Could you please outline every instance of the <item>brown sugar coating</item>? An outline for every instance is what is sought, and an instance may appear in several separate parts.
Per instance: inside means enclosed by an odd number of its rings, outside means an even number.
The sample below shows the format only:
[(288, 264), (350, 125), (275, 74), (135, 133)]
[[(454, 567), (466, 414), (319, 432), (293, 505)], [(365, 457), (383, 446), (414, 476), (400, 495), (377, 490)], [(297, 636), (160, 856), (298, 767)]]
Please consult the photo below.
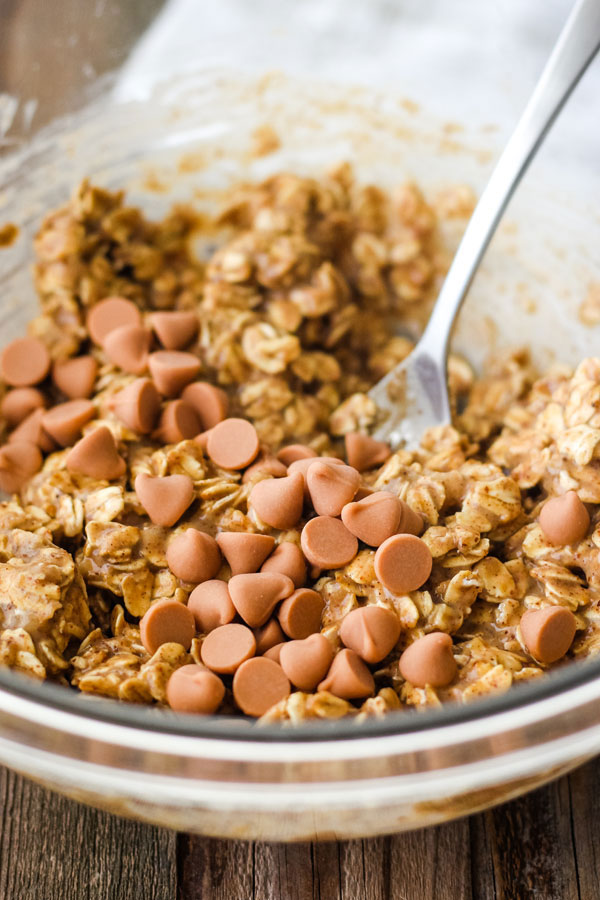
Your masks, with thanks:
[(191, 713), (208, 715), (215, 713), (223, 701), (225, 694), (225, 686), (219, 677), (201, 665), (191, 664), (182, 666), (174, 671), (167, 684), (167, 699), (170, 707), (177, 712)]
[(220, 626), (210, 632), (203, 641), (201, 649), (202, 662), (210, 669), (221, 674), (232, 674), (247, 660), (254, 656), (256, 644), (252, 631), (244, 625), (233, 623)]
[(68, 401), (57, 405), (43, 413), (41, 417), (41, 424), (45, 432), (58, 444), (63, 447), (71, 446), (77, 441), (84, 426), (95, 417), (95, 409), (91, 401), (84, 399)]
[(278, 612), (278, 619), (283, 630), (289, 638), (297, 640), (303, 639), (320, 630), (322, 613), (324, 608), (324, 600), (317, 591), (305, 588), (301, 588), (294, 591), (288, 598), (284, 600)]
[(28, 479), (41, 467), (42, 457), (39, 447), (31, 442), (23, 441), (15, 441), (0, 448), (0, 491), (10, 494), (19, 490)]
[(321, 569), (337, 568), (346, 565), (355, 557), (358, 550), (358, 542), (356, 538), (339, 519), (328, 516), (319, 516), (312, 519), (304, 526), (301, 536), (301, 547), (305, 557), (311, 563)]
[(389, 538), (377, 549), (374, 560), (375, 572), (382, 584), (391, 592), (398, 595), (405, 594), (418, 589), (427, 581), (432, 569), (432, 558), (431, 553), (426, 543), (416, 536), (408, 534), (398, 534)]
[(369, 605), (351, 611), (342, 621), (339, 636), (346, 647), (353, 650), (368, 664), (375, 664), (384, 659), (392, 650), (398, 641), (400, 634), (400, 622), (395, 612), (385, 607), (373, 605)]
[(236, 610), (243, 620), (251, 627), (259, 627), (265, 624), (273, 612), (278, 603), (291, 595), (294, 589), (293, 582), (287, 576), (277, 573), (255, 573), (235, 575), (231, 578), (228, 584), (231, 597)]
[(264, 657), (256, 657), (243, 663), (236, 672), (233, 681), (233, 693), (235, 702), (242, 712), (249, 716), (260, 717), (269, 709), (289, 696), (291, 689), (290, 683), (283, 670), (274, 660)]
[(416, 687), (423, 688), (429, 685), (433, 687), (444, 687), (451, 683), (456, 674), (457, 665), (452, 652), (453, 643), (450, 635), (439, 632), (435, 632), (424, 636), (413, 642), (404, 652), (400, 658), (399, 665), (400, 675)]
[(244, 468), (254, 461), (259, 451), (259, 439), (255, 428), (250, 422), (237, 418), (228, 418), (219, 423), (211, 429), (207, 444), (207, 454), (216, 465), (223, 469), (236, 470)]
[(545, 664), (551, 664), (564, 657), (571, 645), (575, 636), (577, 624), (576, 619), (571, 610), (560, 606), (549, 606), (539, 609), (526, 611), (520, 619), (520, 630), (523, 642), (529, 653), (538, 661)]
[(207, 430), (212, 428), (227, 417), (229, 406), (227, 394), (221, 389), (216, 386), (206, 382), (196, 381), (186, 386), (181, 394), (182, 399), (193, 406), (200, 419), (202, 430)]
[(103, 346), (106, 354), (111, 363), (129, 374), (142, 375), (148, 368), (148, 357), (151, 341), (151, 333), (143, 327), (138, 325), (125, 325), (110, 331), (105, 338)]
[(110, 407), (117, 418), (131, 430), (142, 435), (149, 434), (155, 429), (160, 411), (161, 399), (153, 381), (147, 378), (138, 378), (110, 398)]
[(199, 323), (196, 313), (183, 311), (166, 311), (154, 313), (151, 317), (150, 322), (162, 346), (167, 350), (181, 350), (188, 346), (197, 335)]
[(159, 392), (165, 396), (171, 398), (179, 396), (185, 387), (196, 378), (201, 369), (201, 363), (195, 355), (189, 352), (162, 350), (149, 354), (148, 363), (152, 378)]
[(561, 496), (552, 499), (545, 503), (540, 512), (539, 523), (545, 537), (553, 544), (562, 546), (581, 541), (587, 534), (590, 524), (590, 517), (585, 506), (575, 491), (570, 490)]
[(38, 384), (45, 379), (50, 369), (50, 355), (44, 343), (37, 338), (26, 337), (14, 340), (7, 345), (0, 355), (0, 373), (7, 384), (14, 387), (25, 387)]
[(173, 599), (163, 599), (154, 603), (143, 616), (140, 622), (140, 634), (143, 645), (149, 654), (154, 654), (163, 643), (179, 643), (187, 650), (190, 646), (195, 634), (194, 616), (186, 606)]
[(135, 480), (135, 490), (142, 505), (153, 523), (166, 527), (171, 527), (178, 521), (192, 503), (194, 496), (193, 482), (188, 476), (180, 474), (158, 477), (153, 477), (141, 472)]
[(0, 405), (0, 412), (10, 427), (14, 427), (21, 423), (29, 415), (34, 411), (45, 407), (45, 400), (44, 396), (38, 389), (31, 387), (25, 387), (11, 390), (5, 394)]
[(220, 569), (222, 561), (218, 545), (213, 537), (205, 533), (192, 528), (188, 528), (171, 539), (167, 547), (166, 554), (167, 563), (172, 573), (184, 582), (197, 584), (215, 577)]
[(278, 572), (287, 576), (293, 581), (295, 588), (299, 588), (304, 586), (306, 581), (306, 562), (303, 554), (299, 546), (289, 541), (284, 541), (277, 545), (275, 549), (263, 564), (261, 568), (261, 572)]
[(86, 324), (91, 340), (99, 346), (103, 346), (105, 339), (110, 332), (124, 326), (141, 326), (141, 315), (137, 306), (129, 300), (119, 297), (108, 297), (95, 304), (87, 314)]
[(197, 630), (201, 633), (207, 633), (222, 625), (229, 624), (235, 618), (236, 612), (232, 602), (226, 581), (211, 579), (196, 586), (190, 595), (188, 601), (188, 607), (194, 616)]
[(344, 524), (357, 538), (370, 546), (377, 547), (390, 537), (398, 532), (403, 513), (403, 504), (399, 498), (388, 492), (381, 491), (372, 493), (359, 501), (349, 503), (341, 510), (341, 517)]
[(279, 645), (279, 662), (284, 672), (294, 686), (300, 690), (309, 692), (314, 690), (323, 679), (329, 670), (334, 656), (334, 651), (329, 641), (322, 634), (312, 634), (302, 640), (293, 640)]
[(304, 490), (304, 482), (299, 472), (280, 478), (264, 479), (255, 484), (250, 494), (249, 501), (249, 506), (256, 514), (261, 521), (274, 528), (284, 530), (293, 528), (298, 522), (302, 514)]
[(69, 399), (77, 399), (88, 398), (92, 395), (98, 370), (98, 364), (94, 357), (87, 355), (55, 362), (52, 367), (52, 379), (57, 388)]
[(350, 466), (340, 465), (334, 465), (317, 459), (309, 466), (306, 476), (306, 481), (312, 506), (318, 515), (329, 516), (339, 516), (344, 506), (352, 501), (358, 489), (360, 482), (360, 476), (357, 470)]
[(272, 536), (240, 532), (222, 532), (217, 538), (217, 542), (223, 555), (230, 566), (232, 575), (243, 574), (257, 572), (275, 546), (275, 541)]
[(361, 472), (369, 470), (384, 463), (391, 454), (391, 449), (387, 443), (376, 440), (369, 436), (358, 432), (354, 432), (345, 435), (346, 457), (349, 465)]
[(154, 439), (166, 444), (178, 443), (184, 440), (195, 437), (199, 432), (201, 427), (199, 418), (194, 408), (183, 400), (174, 400), (166, 403), (161, 414)]
[(113, 434), (107, 426), (99, 426), (88, 433), (76, 443), (66, 458), (66, 466), (69, 471), (83, 474), (96, 479), (108, 481), (122, 477), (126, 470), (126, 462), (119, 454)]
[(336, 654), (325, 678), (318, 686), (319, 691), (327, 691), (343, 699), (352, 700), (364, 698), (373, 695), (375, 688), (375, 682), (371, 673), (365, 664), (352, 649), (344, 649)]

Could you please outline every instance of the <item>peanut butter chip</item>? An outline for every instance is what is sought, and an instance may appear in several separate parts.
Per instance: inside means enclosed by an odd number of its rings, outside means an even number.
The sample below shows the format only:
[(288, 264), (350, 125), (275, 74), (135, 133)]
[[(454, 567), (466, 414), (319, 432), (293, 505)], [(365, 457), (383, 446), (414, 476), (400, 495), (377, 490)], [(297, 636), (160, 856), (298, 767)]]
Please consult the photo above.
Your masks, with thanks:
[(238, 707), (248, 716), (259, 717), (265, 714), (271, 707), (285, 699), (289, 696), (291, 689), (290, 683), (282, 669), (274, 660), (263, 657), (258, 657), (244, 662), (236, 672), (233, 681), (233, 691), (234, 699)]
[(553, 498), (545, 503), (539, 515), (539, 524), (547, 540), (556, 545), (563, 546), (581, 541), (587, 534), (590, 523), (590, 518), (586, 508), (575, 491), (570, 490), (560, 497)]
[(311, 448), (302, 444), (292, 444), (280, 449), (277, 454), (277, 458), (286, 466), (300, 459), (313, 459), (317, 457), (317, 453)]
[(107, 335), (112, 331), (124, 326), (141, 326), (141, 316), (136, 304), (126, 299), (118, 297), (109, 297), (95, 304), (88, 313), (86, 322), (88, 331), (93, 342), (102, 346)]
[(260, 567), (274, 547), (275, 541), (273, 537), (265, 535), (239, 532), (223, 532), (217, 536), (217, 541), (222, 553), (229, 565), (233, 575), (257, 572)]
[(149, 654), (153, 655), (162, 644), (169, 643), (181, 644), (188, 651), (195, 634), (194, 616), (186, 606), (173, 599), (164, 599), (156, 602), (149, 608), (140, 621), (140, 634), (142, 643)]
[(437, 632), (426, 635), (414, 641), (402, 654), (399, 661), (399, 667), (402, 677), (416, 687), (424, 688), (428, 685), (435, 687), (444, 687), (451, 683), (457, 673), (457, 666), (452, 651), (452, 638), (446, 633)]
[(165, 350), (152, 353), (149, 357), (149, 366), (152, 377), (160, 393), (167, 397), (176, 397), (182, 392), (183, 388), (195, 378), (201, 369), (201, 362), (195, 355), (186, 352)]
[(400, 623), (397, 615), (390, 609), (373, 604), (350, 611), (343, 619), (339, 632), (340, 639), (349, 648), (353, 650), (366, 662), (370, 664), (378, 663), (388, 655), (397, 643), (400, 635)]
[(255, 484), (250, 493), (248, 503), (261, 521), (276, 529), (287, 530), (294, 527), (298, 522), (302, 514), (304, 490), (304, 483), (301, 475), (298, 473), (280, 478), (264, 479)]
[(249, 467), (245, 471), (242, 478), (242, 483), (247, 483), (253, 480), (260, 480), (265, 477), (270, 476), (277, 478), (285, 477), (288, 473), (284, 464), (275, 457), (265, 454), (261, 454), (257, 460)]
[(360, 476), (357, 470), (349, 466), (332, 464), (317, 460), (308, 468), (306, 480), (312, 506), (319, 515), (328, 516), (338, 516), (345, 505), (351, 502), (358, 489), (360, 481)]
[(199, 433), (201, 429), (200, 421), (193, 407), (189, 404), (182, 400), (175, 400), (167, 402), (160, 417), (159, 424), (154, 436), (158, 440), (166, 444), (174, 444), (187, 439), (191, 439)]
[(19, 490), (24, 483), (36, 472), (40, 469), (42, 462), (42, 457), (39, 447), (33, 443), (24, 441), (15, 441), (0, 448), (0, 490), (6, 493), (12, 493)]
[(291, 595), (294, 589), (293, 582), (287, 576), (276, 573), (252, 573), (233, 576), (228, 583), (232, 601), (241, 618), (251, 627), (259, 627), (266, 623), (278, 603)]
[(91, 397), (98, 369), (98, 364), (92, 356), (84, 355), (74, 358), (55, 362), (52, 369), (52, 379), (57, 388), (70, 399), (79, 399)]
[(113, 434), (107, 426), (102, 425), (91, 431), (78, 441), (66, 457), (66, 466), (69, 471), (83, 474), (97, 479), (110, 481), (124, 475), (126, 468), (125, 460), (119, 455)]
[(406, 534), (398, 534), (389, 538), (380, 545), (376, 552), (374, 562), (375, 572), (380, 582), (393, 594), (405, 594), (418, 589), (427, 581), (432, 569), (432, 558), (431, 553), (424, 541), (414, 535)]
[(207, 444), (207, 453), (216, 465), (224, 469), (237, 470), (244, 468), (254, 461), (259, 451), (259, 440), (256, 430), (252, 424), (246, 420), (238, 418), (228, 418), (219, 423), (211, 429)]
[(154, 313), (151, 317), (151, 324), (162, 346), (169, 350), (181, 350), (191, 343), (198, 331), (198, 318), (196, 313), (189, 311), (167, 311)]
[(356, 432), (345, 435), (346, 454), (349, 465), (354, 467), (360, 472), (368, 470), (380, 465), (388, 459), (391, 454), (391, 450), (388, 444), (374, 439), (370, 436)]
[(198, 584), (215, 577), (221, 566), (221, 555), (215, 539), (209, 535), (193, 528), (189, 528), (182, 533), (175, 536), (167, 546), (166, 557), (169, 568), (173, 574), (184, 582)]
[(318, 686), (318, 691), (327, 691), (340, 698), (349, 700), (366, 698), (374, 693), (375, 683), (371, 673), (365, 664), (353, 650), (345, 649), (337, 653), (325, 678)]
[(333, 649), (329, 641), (321, 634), (312, 634), (303, 640), (294, 640), (281, 645), (279, 652), (279, 662), (284, 672), (294, 686), (302, 691), (311, 692), (324, 678), (329, 670), (334, 657)]
[(256, 641), (256, 655), (263, 655), (267, 653), (269, 649), (285, 641), (285, 636), (277, 620), (272, 617), (264, 626), (254, 629), (254, 633)]
[(301, 640), (320, 630), (321, 624), (321, 617), (324, 607), (323, 597), (316, 591), (305, 588), (300, 588), (292, 593), (282, 604), (278, 613), (278, 618), (282, 628), (288, 637), (297, 640)]
[(173, 672), (167, 684), (167, 699), (171, 708), (178, 712), (201, 714), (214, 714), (222, 703), (225, 693), (225, 688), (220, 678), (202, 666), (195, 664), (182, 666)]
[(304, 527), (301, 536), (301, 545), (303, 553), (309, 562), (321, 569), (339, 568), (349, 563), (356, 555), (358, 551), (358, 542), (356, 538), (339, 519), (326, 516), (320, 516), (310, 520)]
[(49, 353), (45, 345), (41, 340), (31, 337), (26, 337), (11, 341), (4, 349), (0, 357), (0, 371), (7, 384), (14, 387), (24, 387), (34, 385), (44, 380), (49, 371), (51, 362)]
[(565, 607), (549, 606), (535, 610), (527, 610), (521, 618), (520, 625), (521, 636), (528, 651), (539, 662), (547, 664), (553, 663), (562, 658), (568, 650), (574, 638), (576, 630), (576, 619), (572, 612)]
[(301, 549), (295, 544), (289, 541), (284, 541), (277, 546), (273, 552), (263, 564), (261, 568), (261, 572), (278, 572), (287, 576), (293, 581), (295, 588), (303, 587), (306, 581), (306, 563)]
[(56, 449), (56, 443), (45, 430), (43, 426), (43, 421), (45, 414), (45, 408), (39, 408), (34, 410), (22, 421), (8, 437), (10, 443), (23, 441), (37, 445), (44, 452), (51, 452)]
[(42, 393), (38, 389), (29, 387), (15, 389), (8, 392), (4, 397), (1, 404), (1, 412), (9, 427), (14, 427), (19, 424), (24, 420), (36, 409), (41, 409), (45, 407), (45, 399)]
[(206, 634), (218, 627), (232, 622), (235, 617), (236, 611), (233, 605), (226, 582), (219, 580), (208, 580), (196, 586), (190, 595), (188, 601), (188, 608), (193, 612), (198, 632)]
[(135, 479), (135, 491), (142, 505), (153, 523), (160, 526), (169, 527), (174, 525), (192, 503), (194, 496), (193, 482), (187, 475), (178, 474), (161, 477), (153, 477), (141, 472)]
[(232, 674), (247, 660), (254, 656), (256, 646), (254, 636), (251, 630), (244, 625), (233, 623), (218, 627), (209, 633), (202, 643), (201, 652), (202, 662), (210, 669), (221, 674)]
[(41, 420), (42, 427), (60, 446), (66, 447), (75, 443), (79, 436), (84, 425), (95, 417), (95, 409), (90, 400), (81, 399), (68, 401), (58, 405), (43, 413)]
[(207, 430), (212, 428), (227, 417), (229, 404), (227, 394), (219, 388), (209, 383), (203, 382), (193, 382), (185, 387), (182, 393), (182, 399), (191, 404), (195, 409), (201, 421), (202, 430)]
[(154, 430), (159, 413), (161, 401), (160, 396), (153, 382), (148, 378), (139, 378), (111, 397), (110, 406), (116, 417), (131, 430), (140, 434), (147, 434)]
[(372, 494), (359, 501), (349, 503), (342, 509), (341, 517), (344, 524), (357, 538), (370, 546), (377, 547), (388, 538), (397, 533), (403, 513), (402, 501), (391, 493), (384, 491), (380, 491)]
[(148, 367), (148, 355), (150, 347), (151, 333), (140, 325), (125, 325), (109, 332), (104, 341), (104, 350), (109, 360), (116, 366), (128, 373), (140, 376)]

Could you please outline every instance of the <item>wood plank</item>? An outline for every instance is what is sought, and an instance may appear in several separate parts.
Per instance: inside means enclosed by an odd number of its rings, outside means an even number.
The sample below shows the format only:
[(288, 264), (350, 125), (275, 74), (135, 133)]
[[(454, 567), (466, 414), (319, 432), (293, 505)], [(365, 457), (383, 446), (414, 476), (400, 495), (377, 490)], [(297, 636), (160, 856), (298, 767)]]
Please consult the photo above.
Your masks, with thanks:
[(0, 769), (0, 899), (5, 900), (175, 900), (177, 879), (176, 860), (176, 835), (166, 830), (144, 825), (97, 811), (54, 794), (4, 769)]
[(390, 900), (465, 900), (472, 896), (470, 857), (469, 823), (465, 819), (434, 827), (391, 837), (390, 860)]
[(571, 806), (572, 835), (575, 851), (580, 897), (584, 900), (600, 898), (600, 846), (598, 828), (600, 821), (600, 766), (597, 759), (576, 770), (568, 778)]

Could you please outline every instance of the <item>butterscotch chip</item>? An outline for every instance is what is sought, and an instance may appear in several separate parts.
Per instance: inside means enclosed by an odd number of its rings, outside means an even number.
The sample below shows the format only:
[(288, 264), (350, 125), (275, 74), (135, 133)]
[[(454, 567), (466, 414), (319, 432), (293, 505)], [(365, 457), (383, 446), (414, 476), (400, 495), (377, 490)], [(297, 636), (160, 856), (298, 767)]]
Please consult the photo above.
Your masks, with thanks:
[(317, 453), (311, 448), (302, 444), (293, 444), (281, 448), (277, 454), (277, 458), (286, 466), (300, 459), (309, 459), (317, 457)]
[(390, 537), (398, 532), (403, 512), (402, 501), (391, 493), (379, 490), (358, 501), (349, 503), (342, 509), (341, 517), (344, 524), (357, 538), (370, 546), (377, 547)]
[(264, 479), (255, 484), (250, 493), (248, 502), (249, 508), (253, 509), (260, 520), (273, 528), (287, 530), (294, 527), (301, 517), (303, 504), (304, 490), (304, 483), (301, 475), (298, 473), (279, 478)]
[(233, 681), (233, 693), (236, 704), (247, 716), (258, 717), (263, 715), (274, 705), (288, 697), (291, 691), (291, 684), (282, 669), (276, 662), (263, 656), (248, 660), (242, 664), (236, 672)]
[(310, 499), (307, 482), (307, 472), (311, 465), (316, 461), (333, 465), (345, 465), (342, 461), (334, 457), (309, 457), (295, 460), (288, 467), (288, 475), (299, 473), (302, 475), (304, 482), (304, 496), (306, 500)]
[(153, 523), (165, 527), (172, 527), (189, 507), (194, 498), (193, 482), (187, 475), (177, 474), (161, 477), (153, 477), (141, 472), (135, 479), (135, 491), (142, 505)]
[(422, 516), (411, 509), (408, 504), (401, 500), (402, 513), (400, 522), (398, 528), (398, 533), (402, 533), (411, 534), (417, 536), (421, 535), (424, 529), (424, 520)]
[(42, 462), (42, 457), (39, 447), (33, 443), (25, 441), (16, 441), (0, 447), (0, 490), (9, 494), (19, 490), (28, 479), (40, 469)]
[(285, 641), (285, 636), (278, 622), (275, 618), (271, 618), (264, 626), (254, 629), (254, 633), (256, 641), (256, 655), (263, 655), (274, 646)]
[(522, 616), (520, 622), (520, 630), (522, 639), (529, 653), (541, 663), (548, 664), (556, 662), (566, 654), (575, 636), (576, 628), (576, 619), (572, 612), (565, 607), (557, 606), (548, 606), (537, 610), (527, 610)]
[(166, 444), (173, 444), (192, 438), (198, 434), (201, 428), (199, 419), (193, 407), (181, 399), (167, 402), (161, 414), (158, 426), (155, 433), (154, 438)]
[(556, 545), (563, 546), (579, 542), (586, 536), (590, 523), (590, 518), (586, 508), (575, 491), (570, 490), (560, 497), (552, 498), (543, 505), (539, 517), (539, 524), (547, 540)]
[(432, 569), (432, 557), (429, 548), (420, 538), (409, 534), (398, 534), (389, 538), (380, 545), (375, 554), (374, 565), (377, 577), (384, 587), (394, 594), (405, 594), (418, 589), (427, 581)]
[(273, 537), (265, 535), (239, 532), (223, 532), (217, 536), (217, 542), (223, 555), (230, 566), (232, 575), (251, 573), (257, 572), (275, 545), (275, 541)]
[(267, 454), (261, 454), (255, 462), (251, 466), (247, 468), (242, 477), (242, 483), (247, 483), (258, 478), (269, 476), (276, 478), (284, 477), (289, 473), (284, 464), (275, 457)]
[(84, 399), (68, 401), (58, 405), (43, 413), (40, 421), (43, 428), (58, 445), (65, 447), (74, 444), (80, 435), (83, 427), (95, 417), (95, 409), (91, 401)]
[(177, 397), (182, 391), (198, 374), (201, 368), (200, 360), (192, 353), (164, 350), (151, 353), (148, 360), (151, 375), (160, 393), (167, 397)]
[(219, 423), (211, 429), (207, 443), (207, 453), (216, 465), (224, 469), (237, 470), (244, 468), (254, 461), (259, 451), (259, 440), (256, 430), (252, 424), (245, 419), (235, 418), (228, 418)]
[(296, 589), (282, 604), (278, 612), (278, 619), (286, 635), (295, 640), (301, 640), (320, 630), (321, 624), (321, 617), (324, 607), (323, 597), (316, 591), (305, 588)]
[(303, 587), (306, 581), (306, 564), (304, 556), (299, 546), (289, 541), (282, 541), (275, 549), (261, 567), (261, 572), (278, 572), (287, 576), (293, 581), (295, 588)]
[(109, 481), (120, 477), (126, 472), (126, 464), (124, 459), (119, 455), (113, 434), (107, 426), (102, 425), (87, 434), (77, 442), (66, 458), (66, 467), (69, 471), (83, 474), (96, 479)]
[(314, 690), (325, 677), (331, 666), (334, 656), (333, 648), (328, 640), (322, 634), (313, 634), (302, 640), (293, 640), (281, 645), (279, 651), (279, 662), (284, 672), (292, 684), (300, 690), (309, 692)]
[(140, 325), (125, 325), (111, 331), (105, 338), (103, 347), (107, 357), (114, 365), (131, 374), (140, 375), (147, 370), (151, 338), (151, 333)]
[(339, 519), (327, 516), (319, 516), (312, 519), (304, 526), (301, 536), (301, 548), (309, 562), (321, 569), (339, 568), (349, 563), (356, 555), (358, 551), (358, 542), (356, 538)]
[(31, 337), (27, 337), (14, 340), (5, 347), (0, 356), (0, 373), (8, 385), (15, 387), (25, 387), (34, 385), (44, 380), (50, 369), (51, 360), (47, 347), (41, 340)]
[(266, 651), (262, 655), (266, 658), (270, 659), (280, 664), (280, 656), (281, 650), (285, 644), (285, 642), (282, 642), (275, 645)]
[(193, 528), (188, 528), (182, 533), (175, 536), (168, 545), (166, 552), (167, 563), (172, 573), (184, 582), (198, 584), (215, 577), (221, 566), (221, 555), (215, 539), (209, 535)]
[(93, 342), (101, 346), (110, 332), (124, 326), (139, 326), (141, 322), (141, 315), (136, 305), (127, 299), (119, 297), (109, 297), (96, 303), (88, 313), (86, 321), (87, 329)]
[(110, 406), (116, 417), (130, 429), (140, 434), (148, 434), (154, 430), (160, 410), (161, 398), (152, 380), (148, 378), (139, 378), (118, 392), (111, 398)]
[(187, 651), (195, 635), (195, 624), (193, 615), (186, 606), (173, 599), (163, 599), (152, 604), (140, 621), (140, 634), (142, 643), (149, 654), (153, 655), (163, 643), (180, 643)]
[(233, 623), (220, 626), (209, 633), (204, 640), (201, 647), (201, 654), (202, 662), (210, 669), (221, 674), (232, 674), (247, 660), (254, 656), (256, 645), (252, 631), (244, 625)]
[(369, 436), (357, 432), (345, 435), (346, 456), (349, 465), (354, 467), (360, 472), (366, 471), (380, 465), (388, 459), (391, 454), (391, 449), (387, 443), (376, 440)]
[(42, 393), (38, 389), (31, 387), (25, 387), (23, 388), (17, 388), (8, 392), (2, 400), (0, 408), (2, 414), (10, 428), (19, 424), (36, 409), (41, 409), (45, 407), (45, 399)]
[(165, 311), (152, 314), (150, 321), (153, 329), (163, 347), (168, 350), (181, 350), (191, 343), (197, 335), (199, 325), (196, 313), (189, 311)]
[(278, 603), (291, 595), (294, 589), (293, 582), (287, 576), (276, 573), (254, 573), (236, 575), (231, 578), (228, 584), (232, 601), (241, 618), (251, 627), (260, 627), (266, 623)]
[(178, 712), (201, 714), (211, 714), (215, 713), (223, 701), (225, 694), (225, 688), (220, 678), (203, 666), (195, 664), (182, 666), (174, 671), (167, 684), (167, 700), (171, 708)]
[(39, 408), (32, 411), (13, 431), (8, 437), (8, 442), (19, 442), (23, 441), (37, 445), (44, 452), (51, 452), (56, 449), (56, 443), (45, 430), (43, 426), (43, 421), (45, 414), (45, 408)]
[(402, 654), (399, 661), (399, 667), (402, 677), (416, 687), (424, 688), (428, 685), (435, 687), (444, 687), (451, 683), (457, 673), (457, 665), (452, 652), (453, 643), (451, 636), (445, 633), (437, 632), (426, 635), (414, 641)]
[(98, 369), (98, 365), (95, 359), (89, 354), (69, 359), (55, 362), (52, 368), (52, 379), (57, 388), (70, 399), (76, 399), (89, 398), (93, 392), (94, 385)]
[(188, 607), (194, 615), (197, 630), (201, 633), (208, 633), (218, 627), (232, 622), (235, 617), (236, 611), (231, 600), (227, 583), (221, 580), (211, 579), (196, 586), (190, 595), (188, 601)]
[(365, 698), (372, 695), (375, 689), (375, 683), (371, 673), (365, 664), (353, 650), (344, 649), (336, 654), (325, 678), (318, 686), (318, 691), (327, 691), (340, 698), (348, 700)]
[(185, 387), (182, 393), (182, 399), (191, 404), (195, 409), (201, 421), (202, 430), (205, 431), (212, 428), (227, 417), (229, 405), (227, 394), (221, 389), (207, 382), (193, 382)]
[(340, 638), (347, 648), (354, 650), (365, 662), (371, 664), (378, 663), (388, 655), (397, 643), (400, 635), (400, 623), (397, 615), (390, 609), (375, 605), (369, 605), (353, 610), (347, 614), (342, 621), (339, 633)]
[(349, 466), (341, 465), (334, 465), (316, 459), (308, 468), (306, 476), (306, 481), (312, 505), (317, 513), (324, 516), (338, 516), (345, 505), (352, 501), (360, 484), (360, 476), (357, 470)]

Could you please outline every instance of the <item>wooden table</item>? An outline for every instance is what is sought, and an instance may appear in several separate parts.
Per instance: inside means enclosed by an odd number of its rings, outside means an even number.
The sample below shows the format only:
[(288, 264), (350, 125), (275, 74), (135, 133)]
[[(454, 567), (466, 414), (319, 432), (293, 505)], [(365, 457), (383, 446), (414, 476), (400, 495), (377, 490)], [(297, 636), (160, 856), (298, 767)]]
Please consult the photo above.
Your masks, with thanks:
[(476, 816), (426, 830), (377, 839), (335, 843), (285, 845), (223, 841), (170, 832), (99, 812), (52, 794), (6, 770), (0, 768), (0, 900), (292, 900), (535, 900), (598, 900), (600, 896), (600, 763), (598, 759), (557, 782), (521, 799)]

